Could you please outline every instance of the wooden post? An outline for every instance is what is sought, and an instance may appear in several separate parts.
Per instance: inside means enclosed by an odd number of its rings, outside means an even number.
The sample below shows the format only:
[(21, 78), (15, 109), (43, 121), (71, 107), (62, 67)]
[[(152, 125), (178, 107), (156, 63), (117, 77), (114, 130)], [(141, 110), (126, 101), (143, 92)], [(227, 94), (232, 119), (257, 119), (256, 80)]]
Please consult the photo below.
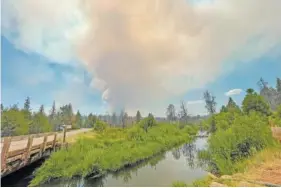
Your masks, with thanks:
[(43, 146), (42, 144), (41, 152), (40, 156), (42, 156), (45, 150), (47, 141), (48, 135), (44, 135)]
[(54, 134), (53, 146), (53, 150), (55, 150), (56, 143), (57, 133)]
[(6, 161), (8, 154), (11, 142), (11, 137), (5, 137), (4, 140), (2, 149), (1, 154), (1, 171), (4, 171), (6, 167)]
[(33, 136), (29, 136), (28, 139), (28, 141), (26, 149), (24, 156), (24, 162), (26, 165), (29, 159), (30, 155), (30, 153), (32, 148)]

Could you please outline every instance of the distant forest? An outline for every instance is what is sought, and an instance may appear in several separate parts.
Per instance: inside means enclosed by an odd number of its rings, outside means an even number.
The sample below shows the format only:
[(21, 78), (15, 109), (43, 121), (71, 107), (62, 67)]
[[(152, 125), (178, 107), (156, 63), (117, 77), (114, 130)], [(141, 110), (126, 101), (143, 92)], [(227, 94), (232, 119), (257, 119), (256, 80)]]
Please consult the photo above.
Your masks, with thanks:
[[(73, 112), (72, 104), (69, 104), (56, 108), (55, 100), (49, 113), (46, 113), (43, 105), (40, 107), (38, 112), (31, 112), (31, 102), (29, 97), (27, 97), (24, 103), (23, 108), (19, 108), (17, 104), (5, 108), (1, 103), (1, 136), (12, 136), (57, 131), (59, 130), (60, 125), (72, 125), (72, 129), (85, 128), (92, 128), (97, 120), (101, 120), (107, 123), (111, 126), (128, 127), (139, 121), (143, 118), (139, 110), (134, 117), (130, 116), (123, 109), (119, 114), (115, 113), (103, 115), (98, 115), (91, 113), (88, 115), (82, 115), (79, 111)], [(180, 109), (176, 110), (174, 104), (169, 104), (166, 111), (166, 117), (155, 117), (156, 121), (161, 122), (165, 122), (167, 121), (171, 123), (181, 122), (183, 124), (196, 124), (208, 118), (210, 116), (191, 116), (184, 101), (181, 101)], [(267, 102), (272, 110), (275, 110), (281, 103), (281, 79), (277, 77), (276, 88), (269, 86), (268, 83), (261, 78), (258, 83), (260, 90), (260, 94)]]

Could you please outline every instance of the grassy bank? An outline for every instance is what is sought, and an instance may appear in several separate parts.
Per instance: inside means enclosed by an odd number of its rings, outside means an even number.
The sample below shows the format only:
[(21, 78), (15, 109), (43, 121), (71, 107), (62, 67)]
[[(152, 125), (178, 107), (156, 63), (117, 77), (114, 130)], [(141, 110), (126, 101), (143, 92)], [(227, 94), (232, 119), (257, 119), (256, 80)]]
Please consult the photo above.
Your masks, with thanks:
[(170, 149), (175, 146), (192, 140), (192, 134), (196, 134), (197, 130), (195, 128), (187, 127), (180, 129), (175, 125), (165, 124), (158, 124), (155, 126), (151, 127), (147, 130), (137, 125), (127, 129), (109, 128), (99, 133), (93, 132), (94, 136), (92, 137), (88, 135), (77, 140), (70, 148), (61, 150), (52, 154), (50, 158), (35, 172), (35, 177), (31, 182), (30, 186), (35, 186), (54, 178), (59, 178), (68, 179), (75, 176), (100, 175), (112, 171), (117, 171), (123, 167), (128, 166), (137, 162), (148, 158), (159, 153)]
[(267, 148), (255, 154), (255, 155), (243, 160), (236, 164), (236, 168), (240, 168), (240, 172), (232, 175), (231, 176), (227, 175), (223, 175), (219, 177), (215, 177), (214, 175), (207, 176), (203, 178), (196, 180), (189, 185), (184, 182), (178, 181), (173, 182), (172, 186), (177, 187), (206, 187), (210, 186), (212, 182), (214, 182), (228, 186), (233, 187), (254, 186), (252, 187), (259, 186), (265, 186), (265, 183), (270, 183), (280, 185), (281, 183), (280, 177), (281, 173), (281, 146), (277, 146), (275, 147)]

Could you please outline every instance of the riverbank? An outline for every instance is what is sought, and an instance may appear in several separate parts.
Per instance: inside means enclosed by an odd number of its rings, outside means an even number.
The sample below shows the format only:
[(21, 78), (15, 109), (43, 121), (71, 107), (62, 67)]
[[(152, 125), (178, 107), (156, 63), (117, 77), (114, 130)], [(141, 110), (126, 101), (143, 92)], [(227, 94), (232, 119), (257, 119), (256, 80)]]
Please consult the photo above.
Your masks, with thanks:
[(213, 178), (209, 185), (210, 186), (215, 182), (223, 184), (227, 186), (239, 186), (237, 187), (246, 186), (272, 186), (276, 185), (281, 186), (281, 147), (277, 148), (272, 148), (266, 149), (251, 157), (243, 162), (245, 167), (243, 172), (234, 174), (230, 176), (228, 175), (224, 175), (218, 178)]
[(52, 154), (50, 158), (35, 172), (35, 177), (31, 182), (30, 186), (36, 186), (55, 178), (68, 179), (77, 176), (85, 177), (88, 176), (98, 176), (112, 171), (116, 171), (126, 166), (132, 165), (137, 162), (148, 158), (162, 152), (170, 149), (177, 145), (184, 143), (191, 142), (193, 137), (197, 132), (196, 128), (187, 127), (180, 129), (176, 126), (168, 124), (159, 124), (150, 128), (146, 131), (138, 126), (136, 126), (126, 129), (109, 128), (97, 134), (92, 138), (88, 137), (86, 138), (82, 137), (69, 148), (68, 149), (64, 149)]
[(174, 187), (219, 187), (253, 187), (276, 186), (281, 186), (281, 147), (275, 147), (273, 148), (268, 148), (261, 151), (255, 155), (241, 162), (239, 166), (244, 166), (240, 173), (236, 173), (232, 175), (223, 175), (218, 177), (210, 173), (205, 177), (201, 179), (196, 180), (190, 185), (188, 185), (183, 182), (178, 181), (173, 183)]

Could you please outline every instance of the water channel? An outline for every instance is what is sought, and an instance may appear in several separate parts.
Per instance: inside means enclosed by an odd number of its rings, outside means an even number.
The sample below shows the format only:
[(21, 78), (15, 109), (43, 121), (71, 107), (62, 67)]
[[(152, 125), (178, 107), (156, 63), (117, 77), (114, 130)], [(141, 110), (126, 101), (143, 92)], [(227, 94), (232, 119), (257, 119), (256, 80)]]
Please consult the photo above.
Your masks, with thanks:
[[(63, 187), (67, 186), (80, 187), (99, 187), (103, 186), (110, 187), (120, 187), (118, 186), (127, 187), (154, 187), (163, 186), (161, 187), (171, 186), (174, 181), (182, 181), (188, 183), (190, 183), (196, 179), (204, 177), (207, 173), (198, 164), (196, 156), (197, 151), (204, 148), (206, 144), (206, 138), (198, 138), (192, 143), (182, 145), (181, 147), (175, 148), (162, 154), (156, 156), (147, 161), (141, 163), (132, 167), (126, 168), (115, 173), (110, 173), (102, 177), (96, 178), (75, 178), (70, 181), (65, 181), (56, 179), (42, 185), (40, 186), (55, 187)], [(27, 169), (24, 169), (2, 179), (1, 186), (28, 186), (29, 182), (33, 177), (34, 170), (39, 167), (42, 162), (39, 161), (37, 165), (35, 164)]]

